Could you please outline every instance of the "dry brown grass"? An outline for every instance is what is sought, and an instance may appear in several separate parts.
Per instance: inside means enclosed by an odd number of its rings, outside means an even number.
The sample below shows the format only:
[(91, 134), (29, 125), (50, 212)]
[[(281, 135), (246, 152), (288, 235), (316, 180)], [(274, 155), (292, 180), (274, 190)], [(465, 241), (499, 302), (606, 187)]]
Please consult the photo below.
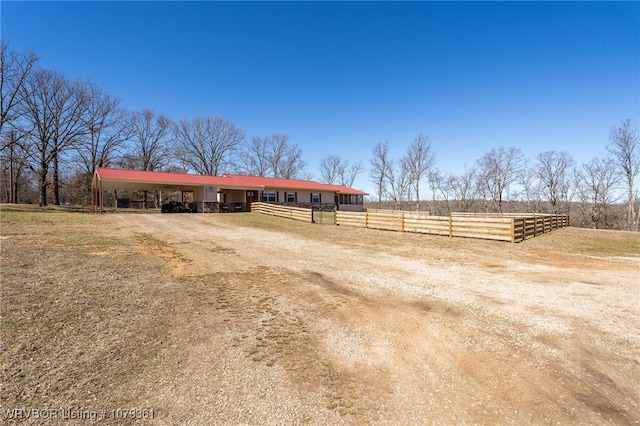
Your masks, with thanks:
[[(253, 406), (258, 414), (274, 401), (288, 407), (274, 389), (285, 389), (295, 395), (298, 406), (316, 407), (305, 412), (291, 411), (290, 420), (315, 423), (343, 421), (349, 423), (394, 422), (392, 399), (411, 405), (411, 396), (393, 395), (394, 389), (379, 385), (389, 379), (386, 371), (362, 365), (350, 371), (327, 355), (324, 322), (351, 324), (339, 329), (337, 335), (381, 328), (390, 342), (405, 331), (405, 327), (424, 327), (432, 333), (454, 332), (483, 348), (478, 357), (466, 352), (455, 367), (489, 383), (494, 377), (474, 361), (495, 358), (509, 363), (509, 356), (495, 349), (515, 346), (520, 357), (530, 363), (538, 361), (500, 328), (490, 333), (479, 324), (486, 314), (463, 312), (455, 306), (429, 300), (411, 301), (385, 297), (380, 305), (346, 284), (313, 272), (296, 272), (277, 267), (258, 267), (248, 270), (232, 269), (242, 263), (240, 243), (235, 249), (222, 240), (205, 244), (204, 263), (223, 263), (229, 272), (187, 274), (192, 265), (189, 243), (174, 243), (149, 231), (116, 227), (115, 215), (90, 215), (59, 208), (1, 206), (1, 253), (2, 269), (0, 351), (3, 384), (0, 395), (3, 408), (55, 408), (100, 410), (121, 407), (154, 408), (161, 423), (263, 423), (246, 410)], [(259, 230), (356, 249), (361, 253), (381, 253), (450, 264), (499, 269), (514, 260), (586, 268), (610, 267), (608, 257), (637, 258), (640, 252), (640, 234), (567, 228), (518, 244), (307, 224), (258, 214), (227, 214), (205, 219), (204, 225)], [(614, 420), (633, 422), (638, 411), (620, 409), (628, 405), (620, 383), (604, 383), (606, 389), (620, 387), (621, 402), (610, 415)], [(461, 415), (464, 421), (499, 421), (507, 414), (477, 412), (466, 418), (454, 402), (445, 409)], [(548, 364), (549, 375), (584, 386), (586, 382), (559, 366)], [(569, 354), (574, 348), (572, 341), (541, 335), (535, 339), (547, 340)], [(263, 387), (262, 376), (285, 377), (290, 381), (275, 388)], [(575, 342), (588, 360), (596, 349)], [(458, 347), (458, 343), (436, 335), (433, 342)], [(604, 372), (608, 369), (605, 349), (597, 349)], [(637, 262), (615, 263), (620, 270), (638, 268)], [(305, 400), (311, 389), (319, 389), (316, 402)], [(550, 418), (568, 420), (571, 414), (551, 413)], [(181, 215), (185, 224), (203, 216)], [(438, 371), (456, 378), (456, 369)], [(485, 295), (488, 304), (505, 303)], [(602, 408), (610, 403), (604, 394)], [(443, 402), (431, 397), (425, 403)]]
[(162, 333), (169, 325), (162, 313), (165, 308), (160, 301), (147, 297), (167, 284), (167, 266), (155, 256), (136, 254), (135, 242), (113, 232), (104, 217), (68, 213), (59, 209), (15, 209), (2, 207), (2, 343), (0, 360), (3, 375), (2, 406), (19, 408), (64, 407), (69, 409), (87, 407), (95, 409), (128, 405), (136, 389), (130, 385), (144, 373), (145, 365), (158, 351)]

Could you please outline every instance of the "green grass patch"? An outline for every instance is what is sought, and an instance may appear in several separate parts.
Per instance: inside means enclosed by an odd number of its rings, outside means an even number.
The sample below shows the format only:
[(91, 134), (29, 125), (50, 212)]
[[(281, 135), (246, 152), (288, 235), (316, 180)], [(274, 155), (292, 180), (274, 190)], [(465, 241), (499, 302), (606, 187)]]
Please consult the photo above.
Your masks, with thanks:
[(617, 231), (602, 231), (595, 234), (590, 233), (582, 238), (580, 244), (576, 246), (576, 250), (584, 254), (599, 256), (640, 257), (640, 233)]

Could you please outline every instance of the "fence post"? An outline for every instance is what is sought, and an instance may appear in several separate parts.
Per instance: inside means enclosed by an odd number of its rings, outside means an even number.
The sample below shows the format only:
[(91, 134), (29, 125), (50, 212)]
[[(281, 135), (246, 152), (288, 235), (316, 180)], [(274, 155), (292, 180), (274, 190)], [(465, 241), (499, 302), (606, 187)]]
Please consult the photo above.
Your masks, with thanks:
[[(511, 242), (514, 243), (515, 243), (515, 218), (511, 218)], [(527, 226), (524, 224), (526, 223), (523, 218), (523, 226)]]
[(365, 229), (368, 229), (368, 208), (365, 212), (365, 221), (364, 225)]
[(405, 232), (405, 212), (401, 213), (401, 232)]
[(449, 219), (449, 235), (451, 239), (453, 237), (452, 226), (452, 215), (450, 212)]
[(534, 225), (534, 237), (538, 236), (537, 235), (537, 219), (535, 213), (533, 213)]

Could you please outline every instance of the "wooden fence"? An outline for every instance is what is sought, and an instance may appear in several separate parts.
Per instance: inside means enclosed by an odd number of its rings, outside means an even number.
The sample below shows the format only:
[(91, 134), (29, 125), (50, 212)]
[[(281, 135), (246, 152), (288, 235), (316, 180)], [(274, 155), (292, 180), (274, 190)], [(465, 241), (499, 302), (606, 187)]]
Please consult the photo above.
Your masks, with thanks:
[(535, 214), (530, 216), (515, 218), (517, 217), (511, 218), (514, 222), (514, 240), (517, 242), (527, 239), (532, 238), (536, 236), (559, 228), (568, 227), (570, 223), (568, 215), (547, 215)]
[(568, 215), (517, 214), (477, 214), (453, 213), (449, 216), (432, 216), (426, 212), (414, 212), (383, 210), (369, 210), (365, 212), (352, 212), (336, 211), (336, 225), (407, 232), (421, 233), (454, 237), (462, 237), (488, 239), (504, 241), (517, 242), (569, 225)]
[(288, 206), (273, 204), (257, 202), (251, 204), (251, 211), (258, 212), (264, 214), (296, 220), (311, 223), (312, 221), (312, 210), (310, 209)]
[[(513, 242), (519, 242), (556, 229), (569, 226), (569, 215), (503, 213), (505, 214), (461, 213), (455, 212), (448, 216), (432, 216), (427, 212), (417, 212), (369, 209), (363, 212), (335, 211), (335, 221), (336, 225), (404, 232), (420, 233), (453, 237), (462, 237), (486, 239)], [(306, 222), (313, 222), (312, 209), (264, 203), (253, 203), (250, 208), (254, 212)]]

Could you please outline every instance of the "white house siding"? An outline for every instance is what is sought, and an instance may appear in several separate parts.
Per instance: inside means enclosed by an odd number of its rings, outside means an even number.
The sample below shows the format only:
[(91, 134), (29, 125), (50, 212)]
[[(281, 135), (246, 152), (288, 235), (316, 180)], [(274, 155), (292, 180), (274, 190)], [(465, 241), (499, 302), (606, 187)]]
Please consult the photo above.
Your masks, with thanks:
[(201, 201), (210, 202), (214, 202), (218, 201), (217, 198), (217, 193), (218, 189), (214, 186), (208, 186), (206, 187), (203, 186), (199, 187), (195, 187), (193, 191), (193, 198), (194, 202), (203, 202)]

